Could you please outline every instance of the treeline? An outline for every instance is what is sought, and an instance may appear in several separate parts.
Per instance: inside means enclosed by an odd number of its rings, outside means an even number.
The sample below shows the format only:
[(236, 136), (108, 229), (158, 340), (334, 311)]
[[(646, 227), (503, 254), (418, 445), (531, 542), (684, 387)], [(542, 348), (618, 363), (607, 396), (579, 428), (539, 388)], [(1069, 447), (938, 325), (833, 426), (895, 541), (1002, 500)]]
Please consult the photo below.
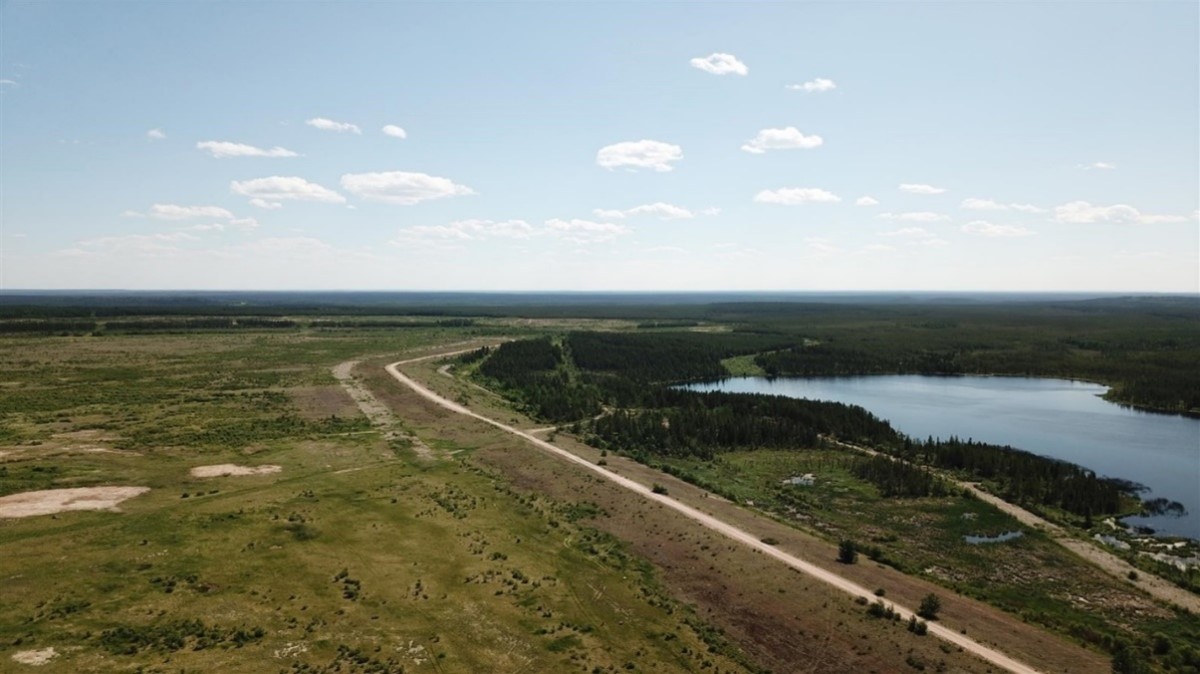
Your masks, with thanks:
[(0, 321), (0, 334), (97, 334), (105, 332), (135, 333), (201, 330), (248, 329), (289, 329), (298, 326), (293, 320), (257, 317), (193, 317), (189, 318), (162, 318), (138, 320), (110, 320), (106, 321), (49, 319), (37, 320), (16, 320)]
[(472, 327), (475, 323), (474, 319), (463, 318), (454, 318), (432, 321), (386, 320), (314, 320), (309, 323), (311, 327), (320, 329), (347, 328), (359, 329), (364, 328), (453, 328)]
[(0, 334), (87, 334), (95, 331), (98, 327), (96, 321), (88, 320), (11, 320), (7, 321), (0, 321)]
[(757, 394), (703, 393), (673, 389), (660, 389), (646, 401), (651, 405), (646, 409), (619, 410), (580, 425), (591, 442), (601, 447), (634, 453), (647, 452), (666, 456), (710, 459), (718, 453), (737, 449), (768, 448), (790, 449), (815, 446), (823, 434), (869, 444), (896, 443), (900, 437), (889, 425), (860, 407), (835, 403)]
[(941, 497), (949, 495), (953, 492), (946, 483), (929, 471), (905, 462), (877, 455), (867, 458), (860, 458), (850, 465), (850, 472), (855, 476), (876, 486), (883, 497)]
[(244, 317), (232, 318), (210, 317), (206, 318), (182, 318), (121, 321), (107, 321), (102, 324), (105, 331), (122, 332), (151, 332), (226, 329), (288, 329), (296, 327), (296, 322), (292, 320), (256, 317)]
[(638, 382), (676, 382), (688, 380), (720, 378), (728, 375), (720, 361), (727, 358), (787, 347), (798, 343), (796, 337), (742, 333), (698, 333), (690, 332), (642, 334), (594, 332), (572, 332), (566, 340), (575, 363), (580, 369), (601, 373), (616, 374)]
[(974, 478), (990, 482), (998, 486), (1000, 495), (1006, 500), (1019, 505), (1055, 507), (1086, 518), (1121, 513), (1124, 499), (1132, 495), (1129, 483), (1095, 476), (1094, 472), (1075, 464), (1037, 455), (1007, 446), (1001, 446), (955, 438), (940, 440), (930, 438), (923, 442), (907, 441), (896, 451), (897, 455), (913, 463), (964, 473)]

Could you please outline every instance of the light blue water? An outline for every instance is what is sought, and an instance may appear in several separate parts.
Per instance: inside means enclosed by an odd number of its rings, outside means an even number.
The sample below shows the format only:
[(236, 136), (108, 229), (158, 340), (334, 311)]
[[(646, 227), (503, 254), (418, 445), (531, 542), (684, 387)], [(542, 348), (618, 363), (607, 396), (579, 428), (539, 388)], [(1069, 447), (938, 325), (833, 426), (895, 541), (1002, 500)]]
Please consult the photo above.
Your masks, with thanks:
[(1062, 380), (1013, 377), (888, 375), (827, 378), (785, 378), (743, 377), (687, 386), (690, 390), (769, 394), (856, 404), (891, 423), (898, 430), (915, 438), (954, 436), (1009, 446), (1083, 465), (1101, 475), (1134, 481), (1150, 488), (1142, 497), (1162, 497), (1183, 503), (1189, 513), (1181, 517), (1164, 516), (1127, 518), (1128, 522), (1152, 527), (1160, 533), (1200, 539), (1200, 419), (1140, 412), (1100, 399), (1106, 388), (1096, 384)]

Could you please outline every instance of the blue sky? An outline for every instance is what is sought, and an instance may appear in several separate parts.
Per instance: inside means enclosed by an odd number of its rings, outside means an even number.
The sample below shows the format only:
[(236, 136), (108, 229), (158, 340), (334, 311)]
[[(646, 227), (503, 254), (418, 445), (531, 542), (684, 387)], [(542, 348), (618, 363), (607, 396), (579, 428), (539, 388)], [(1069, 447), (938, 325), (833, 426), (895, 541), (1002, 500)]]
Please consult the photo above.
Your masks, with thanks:
[(1, 288), (574, 290), (1076, 290), (1200, 292), (1200, 5), (1194, 2), (1114, 3), (438, 3), (8, 2), (0, 15)]

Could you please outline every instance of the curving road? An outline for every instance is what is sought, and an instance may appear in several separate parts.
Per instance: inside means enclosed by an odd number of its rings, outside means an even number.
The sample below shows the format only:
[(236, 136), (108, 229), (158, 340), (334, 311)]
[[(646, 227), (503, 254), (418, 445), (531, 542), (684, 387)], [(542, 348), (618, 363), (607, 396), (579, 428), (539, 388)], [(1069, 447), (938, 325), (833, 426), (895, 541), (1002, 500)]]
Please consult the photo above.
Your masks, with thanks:
[[(455, 355), (465, 351), (455, 351), (410, 359), (390, 364), (385, 369), (390, 375), (422, 397), (448, 410), (476, 419), (524, 439), (531, 444), (564, 460), (571, 462), (645, 498), (670, 508), (708, 528), (773, 558), (796, 570), (809, 575), (857, 597), (872, 598), (873, 592), (828, 570), (803, 560), (762, 542), (752, 534), (662, 494), (656, 494), (649, 488), (628, 478), (611, 472), (533, 435), (480, 414), (433, 392), (400, 371), (399, 366), (416, 362)], [(1014, 674), (1042, 674), (1039, 670), (973, 640), (938, 623), (928, 623), (928, 632)], [(908, 608), (892, 604), (903, 620), (908, 620), (915, 612)]]

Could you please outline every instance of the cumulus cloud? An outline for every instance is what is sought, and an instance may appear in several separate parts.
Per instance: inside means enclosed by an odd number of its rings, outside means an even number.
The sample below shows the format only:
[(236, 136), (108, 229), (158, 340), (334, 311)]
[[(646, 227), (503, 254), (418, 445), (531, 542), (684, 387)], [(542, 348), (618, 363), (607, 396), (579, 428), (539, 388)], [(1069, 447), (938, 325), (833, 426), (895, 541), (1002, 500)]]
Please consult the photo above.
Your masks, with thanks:
[(775, 190), (762, 190), (754, 198), (754, 202), (787, 205), (795, 205), (809, 203), (827, 203), (840, 202), (841, 198), (831, 192), (818, 188), (797, 188), (782, 188)]
[(184, 206), (173, 204), (154, 204), (149, 211), (150, 216), (157, 219), (170, 220), (181, 220), (201, 217), (212, 218), (233, 219), (234, 215), (229, 210), (214, 206)]
[(8, 78), (3, 78), (5, 79), (0, 79), (0, 86), (17, 86), (20, 84), (16, 81)]
[(204, 141), (196, 143), (196, 148), (207, 152), (212, 156), (216, 158), (243, 157), (259, 157), (280, 158), (295, 157), (299, 156), (296, 152), (277, 146), (269, 149), (238, 143), (223, 141)]
[(413, 172), (392, 171), (342, 175), (340, 183), (343, 189), (357, 196), (365, 199), (400, 205), (413, 205), (424, 201), (449, 197), (476, 194), (469, 187), (455, 183), (449, 179)]
[(398, 126), (390, 124), (382, 127), (382, 131), (385, 135), (396, 138), (403, 139), (407, 138), (407, 132), (402, 128)]
[(523, 220), (496, 221), (483, 219), (468, 219), (452, 222), (446, 225), (420, 225), (401, 229), (395, 243), (407, 243), (432, 240), (449, 241), (463, 241), (484, 240), (493, 238), (528, 239), (537, 234), (536, 227)]
[(1107, 206), (1093, 205), (1086, 201), (1074, 201), (1054, 208), (1054, 221), (1065, 224), (1082, 224), (1109, 223), (1123, 225), (1176, 223), (1187, 221), (1187, 217), (1172, 215), (1156, 215), (1144, 214), (1134, 207), (1122, 204)]
[(976, 198), (971, 197), (963, 200), (960, 207), (969, 210), (993, 210), (997, 211), (1010, 210), (1015, 210), (1030, 213), (1040, 213), (1045, 210), (1031, 204), (1026, 204), (1010, 203), (1008, 204), (1000, 203), (992, 199)]
[[(599, 218), (618, 219), (646, 215), (657, 217), (664, 220), (675, 219), (690, 219), (696, 217), (696, 213), (688, 209), (678, 206), (661, 202), (650, 203), (623, 210), (615, 209), (596, 209), (592, 211)], [(715, 213), (703, 212), (707, 215), (715, 215)]]
[(626, 227), (617, 224), (575, 219), (566, 220), (560, 219), (551, 219), (544, 222), (547, 231), (552, 234), (574, 243), (598, 243), (608, 241), (629, 231)]
[(166, 134), (159, 128), (153, 128), (146, 132), (146, 138), (153, 141), (166, 139)]
[[(251, 204), (264, 208), (278, 208), (281, 201), (310, 201), (326, 203), (345, 203), (345, 198), (337, 192), (299, 177), (273, 176), (245, 181), (231, 181), (230, 188), (232, 193), (251, 198)], [(269, 206), (263, 204), (274, 204)]]
[(268, 210), (273, 210), (282, 208), (282, 203), (270, 201), (260, 198), (252, 198), (249, 203), (256, 207)]
[(1090, 163), (1077, 165), (1077, 168), (1083, 170), (1114, 170), (1118, 167), (1114, 163), (1097, 161)]
[(900, 184), (899, 189), (907, 193), (929, 195), (940, 194), (946, 192), (946, 189), (932, 186), (927, 184)]
[(714, 53), (708, 56), (692, 58), (689, 62), (692, 67), (717, 75), (735, 74), (743, 76), (748, 74), (748, 67), (733, 55), (724, 53)]
[(350, 123), (339, 122), (326, 118), (319, 117), (306, 120), (305, 124), (321, 130), (332, 131), (341, 133), (344, 132), (350, 132), (356, 134), (361, 134), (361, 130), (357, 125)]
[(602, 147), (597, 153), (596, 164), (604, 168), (611, 169), (624, 167), (632, 169), (646, 168), (659, 172), (667, 172), (673, 170), (672, 162), (680, 161), (683, 156), (681, 146), (653, 140), (644, 139), (637, 141), (626, 141)]
[(806, 93), (820, 93), (832, 90), (836, 88), (836, 83), (830, 79), (819, 78), (799, 84), (786, 85), (786, 89), (793, 90), (803, 91)]
[(933, 212), (908, 212), (896, 213), (886, 212), (876, 216), (882, 219), (912, 222), (923, 222), (930, 223), (950, 220), (950, 217), (944, 214)]
[(1023, 227), (1018, 226), (992, 223), (981, 220), (977, 220), (965, 224), (961, 226), (960, 230), (965, 233), (993, 238), (1008, 237), (1023, 237), (1033, 235), (1033, 231)]
[(858, 198), (855, 202), (855, 206), (875, 206), (879, 204), (879, 201), (874, 198), (870, 196), (865, 196)]
[(817, 147), (823, 144), (823, 140), (820, 136), (814, 135), (806, 136), (796, 128), (791, 126), (779, 129), (771, 128), (760, 130), (755, 138), (742, 145), (741, 149), (747, 152), (758, 154), (764, 153), (768, 150), (785, 149), (809, 149)]

